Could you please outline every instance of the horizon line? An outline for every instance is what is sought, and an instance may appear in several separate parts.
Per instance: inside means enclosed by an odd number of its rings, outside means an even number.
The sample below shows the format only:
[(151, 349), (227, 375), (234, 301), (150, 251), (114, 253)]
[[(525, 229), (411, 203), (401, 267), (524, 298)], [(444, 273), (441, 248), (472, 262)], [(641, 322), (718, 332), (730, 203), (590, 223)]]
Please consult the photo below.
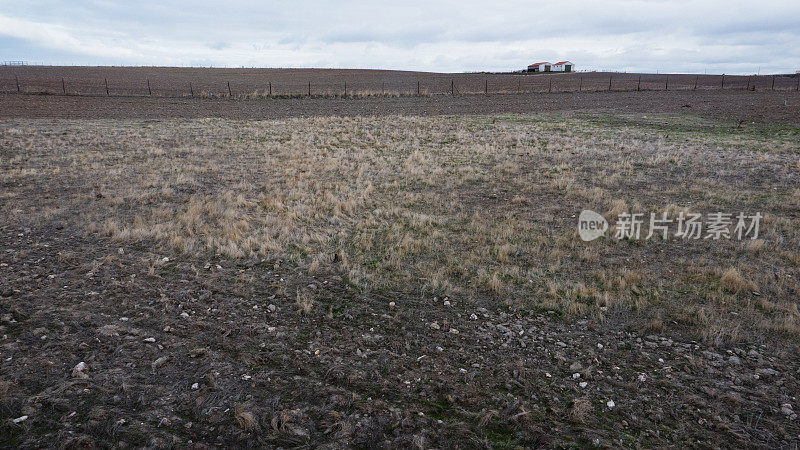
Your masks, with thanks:
[[(470, 74), (478, 73), (507, 74), (528, 73), (525, 69), (503, 71), (483, 70), (478, 69), (450, 72), (442, 72), (426, 70), (378, 68), (333, 67), (289, 66), (284, 67), (216, 65), (124, 65), (98, 64), (61, 64), (37, 62), (32, 62), (21, 60), (9, 60), (0, 63), (0, 67), (23, 67), (27, 66), (44, 67), (75, 67), (98, 68), (144, 68), (167, 69), (235, 69), (272, 70), (337, 70), (370, 71), (410, 72), (419, 73), (442, 74)], [(800, 74), (800, 70), (792, 72), (754, 73), (740, 72), (736, 73), (678, 72), (663, 71), (659, 69), (643, 71), (587, 69), (568, 72), (539, 72), (543, 73), (619, 73), (664, 75), (668, 74), (681, 75), (711, 75), (750, 76), (795, 75)]]

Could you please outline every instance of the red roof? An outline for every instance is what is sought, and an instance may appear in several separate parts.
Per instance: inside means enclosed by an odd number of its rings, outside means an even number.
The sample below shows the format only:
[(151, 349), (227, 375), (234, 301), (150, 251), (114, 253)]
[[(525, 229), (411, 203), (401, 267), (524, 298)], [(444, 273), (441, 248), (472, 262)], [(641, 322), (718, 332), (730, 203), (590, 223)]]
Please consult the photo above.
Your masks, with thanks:
[(569, 61), (563, 61), (555, 63), (555, 65), (560, 65), (570, 63)]
[(552, 64), (548, 62), (538, 62), (540, 63), (535, 63), (528, 66), (528, 67), (537, 66), (545, 64)]

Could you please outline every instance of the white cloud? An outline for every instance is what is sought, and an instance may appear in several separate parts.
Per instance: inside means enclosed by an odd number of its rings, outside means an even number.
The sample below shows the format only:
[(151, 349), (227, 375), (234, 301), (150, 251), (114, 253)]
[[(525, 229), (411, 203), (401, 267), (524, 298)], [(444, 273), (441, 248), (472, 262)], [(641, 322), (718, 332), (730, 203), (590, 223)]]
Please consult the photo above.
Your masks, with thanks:
[(800, 1), (743, 2), (739, 1), (552, 1), (546, 2), (510, 1), (495, 3), (468, 1), (411, 2), (385, 4), (373, 1), (348, 1), (332, 3), (320, 1), (224, 2), (200, 0), (189, 4), (172, 0), (129, 2), (79, 0), (68, 4), (55, 0), (36, 0), (22, 4), (0, 4), (0, 42), (8, 58), (57, 63), (54, 52), (74, 64), (193, 65), (200, 63), (227, 66), (395, 68), (438, 71), (509, 70), (523, 67), (533, 60), (571, 59), (582, 69), (748, 73), (761, 68), (762, 73), (795, 71), (800, 61), (800, 50), (795, 44), (800, 36)]

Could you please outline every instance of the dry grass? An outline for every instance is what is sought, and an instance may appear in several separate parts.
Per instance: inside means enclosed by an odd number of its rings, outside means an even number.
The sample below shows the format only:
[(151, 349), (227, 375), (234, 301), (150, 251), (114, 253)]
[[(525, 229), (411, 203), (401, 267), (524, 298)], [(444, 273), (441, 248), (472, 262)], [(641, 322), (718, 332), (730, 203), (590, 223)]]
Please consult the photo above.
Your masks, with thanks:
[(313, 299), (310, 293), (306, 291), (298, 291), (295, 300), (295, 304), (300, 314), (309, 314), (312, 312), (314, 305)]
[(728, 268), (720, 279), (720, 285), (725, 292), (734, 293), (746, 292), (755, 290), (754, 284), (744, 278), (737, 268)]
[[(426, 90), (420, 90), (419, 94), (415, 91), (386, 89), (388, 90), (359, 89), (355, 90), (350, 89), (345, 93), (343, 84), (339, 90), (326, 88), (327, 89), (320, 90), (319, 86), (313, 86), (310, 97), (307, 90), (301, 89), (291, 93), (281, 92), (277, 92), (270, 93), (268, 89), (262, 90), (256, 90), (245, 93), (236, 92), (230, 95), (225, 88), (219, 91), (210, 91), (204, 90), (192, 93), (182, 93), (181, 97), (212, 98), (227, 98), (252, 99), (287, 98), (343, 98), (352, 99), (375, 98), (394, 98), (414, 96), (430, 97), (432, 95)], [(42, 93), (55, 94), (60, 93), (53, 91), (44, 92)]]
[[(737, 311), (742, 330), (768, 329), (799, 333), (796, 302), (800, 272), (798, 197), (790, 176), (800, 162), (798, 141), (750, 135), (735, 139), (693, 119), (665, 118), (673, 126), (687, 129), (667, 136), (648, 122), (638, 126), (609, 124), (602, 120), (564, 117), (415, 117), (293, 119), (277, 122), (207, 120), (173, 121), (4, 122), (0, 128), (2, 183), (19, 187), (2, 195), (8, 210), (37, 222), (58, 221), (83, 229), (91, 236), (109, 239), (112, 246), (145, 245), (157, 253), (218, 254), (235, 259), (258, 258), (287, 260), (313, 274), (338, 272), (362, 287), (389, 288), (473, 300), (494, 299), (516, 307), (553, 309), (568, 313), (605, 315), (633, 309), (658, 330), (673, 322), (691, 323), (709, 331), (709, 340), (717, 340), (728, 311)], [(764, 212), (759, 241), (660, 240), (618, 241), (606, 237), (586, 244), (576, 234), (576, 215), (586, 207), (613, 219), (622, 212), (664, 213), (673, 218), (682, 212)], [(69, 186), (43, 199), (33, 187), (55, 178)], [(297, 308), (302, 314), (314, 308), (310, 294), (297, 292)], [(775, 305), (771, 310), (758, 305), (750, 294), (757, 289)], [(148, 262), (152, 274), (158, 270), (160, 257)], [(699, 298), (705, 305), (701, 316), (694, 307)], [(659, 310), (657, 319), (647, 315), (654, 306)]]
[(258, 422), (255, 416), (252, 412), (246, 410), (243, 405), (237, 405), (234, 412), (234, 419), (236, 423), (242, 430), (246, 431), (250, 431), (255, 430), (258, 426)]
[(589, 415), (593, 408), (592, 407), (590, 399), (587, 397), (580, 397), (574, 400), (573, 405), (569, 412), (569, 416), (572, 421), (579, 423), (583, 423), (587, 420)]

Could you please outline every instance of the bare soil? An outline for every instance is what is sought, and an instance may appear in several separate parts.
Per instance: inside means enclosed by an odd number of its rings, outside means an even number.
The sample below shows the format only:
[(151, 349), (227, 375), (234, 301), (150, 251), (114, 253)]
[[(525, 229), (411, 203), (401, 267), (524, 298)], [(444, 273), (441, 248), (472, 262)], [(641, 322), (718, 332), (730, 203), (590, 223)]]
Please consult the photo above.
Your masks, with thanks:
[(211, 95), (218, 96), (267, 95), (271, 89), (272, 95), (307, 95), (310, 87), (313, 95), (342, 95), (346, 92), (402, 94), (421, 94), (508, 93), (625, 90), (743, 90), (747, 89), (787, 91), (798, 90), (797, 75), (732, 76), (728, 75), (656, 74), (594, 72), (552, 73), (439, 73), (393, 70), (340, 69), (200, 68), (150, 67), (0, 66), (0, 92), (35, 92), (100, 95), (139, 95), (168, 96)]
[[(628, 330), (619, 316), (600, 324), (584, 319), (565, 321), (553, 315), (467, 305), (400, 292), (363, 292), (335, 276), (311, 277), (278, 261), (231, 261), (225, 258), (175, 258), (151, 275), (141, 268), (141, 260), (151, 256), (147, 246), (126, 246), (123, 254), (101, 241), (88, 241), (55, 224), (33, 228), (13, 222), (3, 226), (3, 312), (1, 442), (3, 447), (85, 447), (258, 446), (283, 447), (330, 445), (337, 447), (558, 447), (571, 445), (604, 447), (671, 446), (790, 447), (799, 441), (800, 425), (780, 410), (799, 390), (796, 342), (722, 350), (661, 333)], [(299, 316), (291, 298), (275, 295), (279, 288), (300, 289), (313, 285), (320, 305), (310, 314)], [(87, 363), (86, 379), (72, 374), (80, 361)], [(22, 416), (29, 418), (15, 425), (12, 420)]]
[[(172, 447), (572, 447), (730, 447), (795, 448), (800, 442), (797, 393), (800, 388), (800, 283), (799, 94), (789, 92), (695, 91), (479, 95), (346, 99), (226, 99), (2, 94), (0, 107), (0, 446), (9, 448)], [(767, 215), (759, 242), (579, 242), (573, 216), (584, 207), (625, 210), (762, 211)]]
[(340, 98), (301, 98), (237, 99), (76, 96), (0, 94), (0, 118), (68, 118), (72, 119), (183, 118), (275, 119), (289, 117), (410, 115), (424, 116), (435, 115), (511, 113), (575, 112), (626, 113), (640, 112), (697, 114), (736, 124), (741, 121), (800, 123), (800, 93), (789, 91), (785, 92), (717, 91), (703, 91), (592, 92), (473, 95), (346, 99)]

